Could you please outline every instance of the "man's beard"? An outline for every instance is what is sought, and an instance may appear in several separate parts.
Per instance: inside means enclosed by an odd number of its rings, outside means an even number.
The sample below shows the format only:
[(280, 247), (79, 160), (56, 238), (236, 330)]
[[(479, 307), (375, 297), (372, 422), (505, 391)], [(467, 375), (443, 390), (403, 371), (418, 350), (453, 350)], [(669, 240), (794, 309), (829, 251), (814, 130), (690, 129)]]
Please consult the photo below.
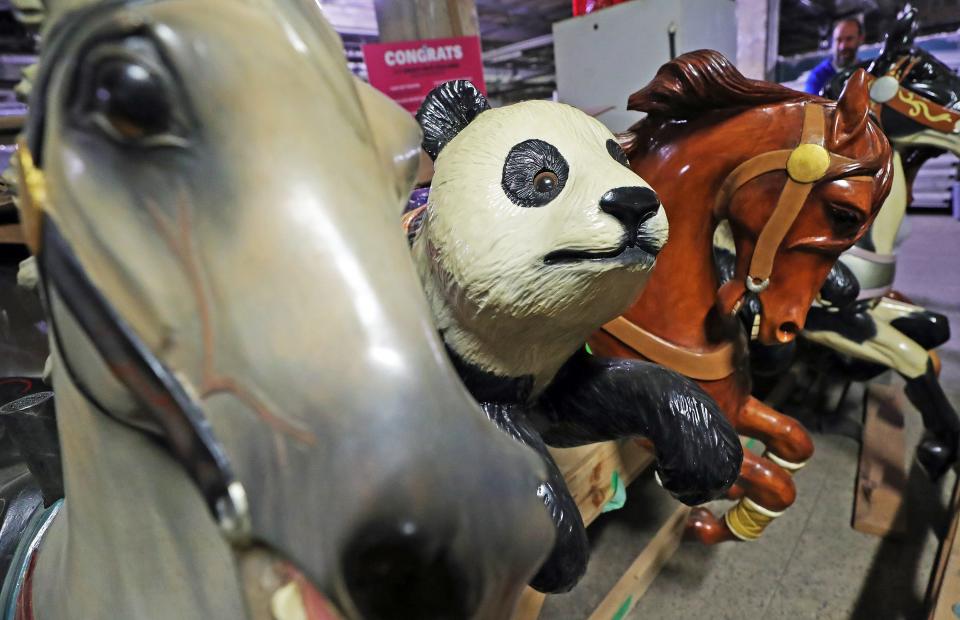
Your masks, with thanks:
[(839, 53), (835, 54), (834, 63), (837, 69), (841, 69), (848, 68), (856, 63), (857, 57), (855, 52), (848, 52), (844, 53)]

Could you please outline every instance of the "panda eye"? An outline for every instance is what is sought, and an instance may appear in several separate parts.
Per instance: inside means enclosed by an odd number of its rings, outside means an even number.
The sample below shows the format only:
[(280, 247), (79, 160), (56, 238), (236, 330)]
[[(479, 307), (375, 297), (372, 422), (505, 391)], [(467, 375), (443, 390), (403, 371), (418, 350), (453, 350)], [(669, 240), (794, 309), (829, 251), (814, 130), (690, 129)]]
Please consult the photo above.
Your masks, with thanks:
[(521, 207), (542, 207), (552, 201), (562, 192), (569, 173), (569, 165), (557, 148), (543, 140), (531, 139), (515, 145), (509, 152), (504, 163), (502, 181), (501, 185), (508, 198), (515, 204)]
[(625, 167), (629, 168), (629, 160), (623, 148), (613, 139), (608, 139), (606, 142), (606, 147), (608, 152), (613, 159)]
[(552, 193), (559, 183), (559, 178), (553, 171), (547, 170), (543, 170), (534, 177), (533, 181), (534, 189), (541, 194), (547, 194)]

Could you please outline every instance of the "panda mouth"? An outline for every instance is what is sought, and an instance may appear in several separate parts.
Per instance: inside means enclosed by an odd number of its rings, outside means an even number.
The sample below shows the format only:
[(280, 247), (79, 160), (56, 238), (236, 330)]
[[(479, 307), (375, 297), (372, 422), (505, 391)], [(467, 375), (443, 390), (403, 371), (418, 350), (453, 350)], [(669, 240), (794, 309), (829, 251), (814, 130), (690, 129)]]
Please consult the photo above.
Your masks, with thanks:
[(562, 249), (548, 253), (544, 258), (544, 263), (548, 265), (582, 262), (608, 262), (626, 265), (634, 265), (639, 264), (651, 267), (660, 248), (654, 239), (650, 238), (638, 229), (634, 234), (626, 236), (618, 247), (610, 250), (600, 251), (595, 251), (575, 249)]

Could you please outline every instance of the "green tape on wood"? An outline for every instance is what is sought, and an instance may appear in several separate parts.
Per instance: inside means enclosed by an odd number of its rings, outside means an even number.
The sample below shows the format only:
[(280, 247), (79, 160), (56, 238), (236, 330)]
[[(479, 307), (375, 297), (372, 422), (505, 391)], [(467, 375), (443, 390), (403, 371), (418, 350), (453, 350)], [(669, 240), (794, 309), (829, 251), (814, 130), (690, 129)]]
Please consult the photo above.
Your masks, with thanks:
[(601, 512), (604, 513), (620, 509), (626, 504), (626, 487), (615, 469), (611, 477), (611, 487), (614, 492), (612, 498), (602, 507)]
[(630, 611), (633, 600), (632, 594), (624, 602), (621, 606), (611, 618), (611, 620), (622, 620), (626, 615)]

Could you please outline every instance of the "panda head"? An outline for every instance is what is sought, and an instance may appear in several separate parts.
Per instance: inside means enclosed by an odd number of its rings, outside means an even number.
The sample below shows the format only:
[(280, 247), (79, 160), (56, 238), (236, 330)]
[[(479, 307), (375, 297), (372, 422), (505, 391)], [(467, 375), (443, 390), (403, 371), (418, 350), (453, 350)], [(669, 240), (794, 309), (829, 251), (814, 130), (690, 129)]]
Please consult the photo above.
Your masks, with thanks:
[(429, 264), (436, 286), (460, 324), (495, 316), (497, 323), (481, 326), (488, 334), (509, 330), (511, 323), (528, 334), (532, 325), (522, 326), (526, 318), (535, 322), (536, 330), (574, 329), (581, 338), (625, 310), (638, 295), (667, 236), (667, 220), (654, 191), (628, 167), (627, 158), (610, 131), (599, 122), (573, 107), (549, 101), (528, 101), (492, 110), (471, 82), (460, 81), (443, 84), (429, 95), (417, 115), (424, 133), (423, 147), (436, 163), (427, 210), (414, 244), (415, 257)]

